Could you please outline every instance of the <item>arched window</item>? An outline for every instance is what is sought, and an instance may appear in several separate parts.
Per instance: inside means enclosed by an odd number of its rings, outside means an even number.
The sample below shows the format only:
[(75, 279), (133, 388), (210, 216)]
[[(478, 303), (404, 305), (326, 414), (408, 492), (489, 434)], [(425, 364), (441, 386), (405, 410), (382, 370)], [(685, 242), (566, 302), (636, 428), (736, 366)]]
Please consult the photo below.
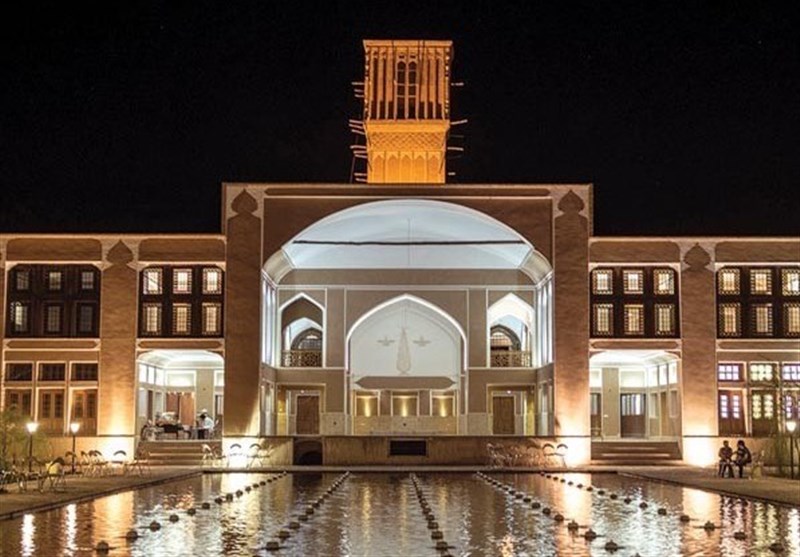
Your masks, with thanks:
[(490, 347), (493, 352), (498, 351), (517, 351), (521, 350), (521, 344), (516, 334), (508, 328), (501, 325), (496, 325), (490, 329)]
[(407, 67), (406, 62), (400, 61), (397, 65), (396, 89), (397, 93), (396, 97), (397, 115), (397, 119), (404, 119), (406, 116), (407, 84)]
[(408, 107), (408, 117), (412, 119), (417, 117), (417, 98), (418, 94), (417, 79), (417, 62), (410, 62), (408, 65), (408, 83), (407, 87)]
[(322, 332), (317, 329), (307, 329), (297, 335), (292, 343), (291, 350), (310, 351), (321, 351), (322, 347)]

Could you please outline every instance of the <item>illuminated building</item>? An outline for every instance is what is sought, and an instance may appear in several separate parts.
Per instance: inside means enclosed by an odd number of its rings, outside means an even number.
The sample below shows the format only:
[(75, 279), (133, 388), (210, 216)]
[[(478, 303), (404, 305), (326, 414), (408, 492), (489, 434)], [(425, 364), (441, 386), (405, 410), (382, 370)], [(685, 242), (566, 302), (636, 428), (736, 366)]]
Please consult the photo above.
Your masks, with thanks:
[[(693, 237), (598, 237), (593, 234), (592, 186), (588, 184), (446, 184), (447, 137), (451, 127), (449, 97), (452, 44), (448, 41), (365, 41), (364, 117), (350, 125), (367, 140), (353, 151), (367, 165), (360, 184), (223, 184), (221, 234), (0, 235), (0, 283), (7, 315), (2, 323), (2, 403), (30, 414), (58, 439), (73, 420), (81, 422), (84, 442), (113, 443), (131, 450), (143, 424), (169, 410), (189, 424), (202, 408), (221, 421), (226, 442), (269, 437), (290, 449), (303, 443), (318, 447), (326, 462), (481, 462), (487, 438), (500, 435), (553, 437), (568, 444), (571, 463), (586, 462), (594, 441), (633, 440), (667, 442), (692, 463), (713, 460), (719, 436), (764, 437), (800, 411), (800, 240), (793, 238)], [(427, 456), (397, 461), (387, 452), (389, 438), (429, 438)]]

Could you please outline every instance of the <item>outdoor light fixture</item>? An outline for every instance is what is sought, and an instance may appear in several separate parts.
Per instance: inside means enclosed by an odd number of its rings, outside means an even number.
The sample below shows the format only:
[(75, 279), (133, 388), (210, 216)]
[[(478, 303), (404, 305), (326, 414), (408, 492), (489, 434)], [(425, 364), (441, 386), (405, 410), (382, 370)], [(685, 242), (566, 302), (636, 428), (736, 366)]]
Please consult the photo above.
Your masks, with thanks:
[(75, 472), (76, 448), (76, 435), (80, 428), (80, 422), (71, 422), (69, 428), (72, 435), (72, 453), (71, 472), (74, 476)]
[(789, 434), (789, 442), (790, 464), (790, 478), (794, 480), (794, 447), (795, 443), (794, 438), (794, 433), (797, 427), (797, 422), (794, 420), (788, 420), (785, 425), (787, 430)]
[(37, 430), (39, 425), (37, 422), (31, 421), (26, 424), (26, 427), (29, 434), (28, 469), (29, 474), (32, 473), (32, 450), (33, 436)]

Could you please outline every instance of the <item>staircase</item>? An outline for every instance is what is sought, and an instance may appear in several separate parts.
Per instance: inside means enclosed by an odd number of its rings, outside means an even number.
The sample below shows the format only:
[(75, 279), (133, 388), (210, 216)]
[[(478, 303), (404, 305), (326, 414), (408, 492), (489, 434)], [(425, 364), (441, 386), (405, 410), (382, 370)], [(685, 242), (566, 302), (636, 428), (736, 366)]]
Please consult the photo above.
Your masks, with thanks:
[(150, 464), (154, 466), (202, 466), (202, 447), (205, 443), (217, 451), (221, 451), (221, 440), (164, 440), (162, 441), (144, 441), (140, 442), (140, 447), (144, 450), (148, 451)]
[(682, 458), (679, 446), (677, 442), (640, 441), (614, 441), (592, 442), (591, 449), (592, 464), (605, 465), (672, 465), (679, 464)]

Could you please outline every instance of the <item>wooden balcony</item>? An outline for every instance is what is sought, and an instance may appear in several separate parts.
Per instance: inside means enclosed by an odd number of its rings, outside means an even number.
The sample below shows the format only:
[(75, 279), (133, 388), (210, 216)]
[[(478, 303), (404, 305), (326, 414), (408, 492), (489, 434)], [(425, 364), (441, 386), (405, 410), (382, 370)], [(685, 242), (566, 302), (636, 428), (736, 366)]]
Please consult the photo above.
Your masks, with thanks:
[(531, 351), (519, 351), (491, 350), (491, 367), (508, 368), (520, 368), (518, 367), (528, 368), (532, 366)]
[(322, 352), (319, 350), (287, 350), (282, 352), (282, 367), (322, 367)]

